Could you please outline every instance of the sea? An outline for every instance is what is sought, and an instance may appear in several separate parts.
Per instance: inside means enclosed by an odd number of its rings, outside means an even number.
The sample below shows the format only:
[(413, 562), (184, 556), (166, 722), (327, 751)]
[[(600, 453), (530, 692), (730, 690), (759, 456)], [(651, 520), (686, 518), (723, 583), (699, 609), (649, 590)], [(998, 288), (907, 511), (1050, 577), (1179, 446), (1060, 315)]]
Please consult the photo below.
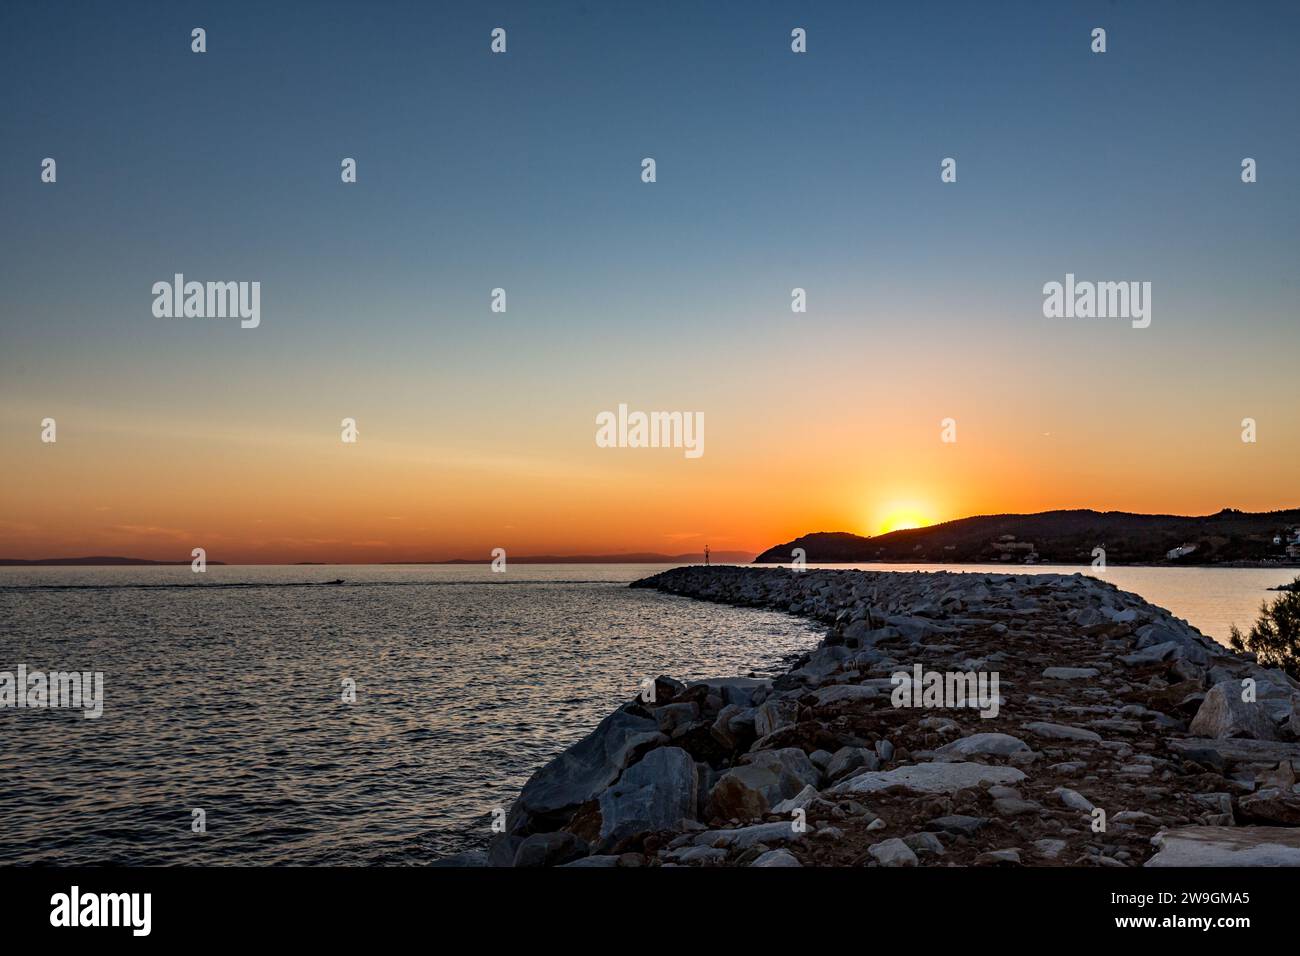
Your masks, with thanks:
[[(513, 565), (500, 574), (483, 565), (254, 566), (162, 567), (0, 568), (0, 671), (89, 671), (103, 674), (103, 715), (88, 719), (80, 710), (0, 708), (0, 865), (420, 865), (487, 844), (494, 811), (506, 809), (530, 774), (636, 694), (644, 678), (775, 675), (821, 639), (825, 628), (786, 613), (727, 607), (626, 587), (629, 582), (665, 569), (662, 565)], [(1273, 586), (1292, 580), (1295, 569), (1108, 568), (1098, 576), (1166, 608), (1222, 642), (1233, 623), (1246, 630)], [(948, 566), (973, 573), (1076, 573), (1080, 568), (982, 566)], [(944, 566), (862, 565), (863, 570), (942, 570)]]

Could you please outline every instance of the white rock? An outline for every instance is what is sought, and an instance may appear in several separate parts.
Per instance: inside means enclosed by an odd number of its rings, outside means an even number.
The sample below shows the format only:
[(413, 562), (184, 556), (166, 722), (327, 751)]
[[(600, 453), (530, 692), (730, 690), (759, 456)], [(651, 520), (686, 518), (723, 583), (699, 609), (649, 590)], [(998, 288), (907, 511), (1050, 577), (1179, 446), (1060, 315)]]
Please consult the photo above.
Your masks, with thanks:
[(1089, 667), (1082, 668), (1070, 667), (1048, 667), (1042, 671), (1042, 676), (1049, 679), (1068, 680), (1086, 679), (1097, 677), (1100, 673), (1098, 669)]
[(882, 866), (891, 867), (916, 866), (919, 862), (915, 853), (902, 839), (892, 838), (880, 842), (869, 848), (868, 853)]
[(797, 795), (779, 803), (771, 809), (773, 813), (782, 814), (788, 814), (797, 809), (804, 809), (814, 800), (819, 797), (819, 793), (815, 787), (808, 785)]
[(1093, 731), (1082, 728), (1046, 722), (1033, 722), (1024, 725), (1024, 728), (1038, 736), (1055, 739), (1098, 742), (1102, 739), (1100, 735)]
[(863, 773), (836, 786), (829, 791), (833, 794), (870, 793), (897, 787), (913, 792), (928, 793), (950, 793), (979, 785), (981, 781), (997, 784), (1016, 784), (1027, 778), (1023, 772), (1011, 767), (998, 767), (966, 762), (920, 764), (896, 768), (892, 770)]
[(803, 833), (795, 830), (790, 822), (776, 822), (731, 829), (725, 829), (705, 831), (696, 836), (694, 841), (697, 846), (722, 846), (743, 849), (758, 843), (772, 843), (802, 838)]
[(975, 733), (939, 747), (934, 753), (943, 757), (989, 755), (1006, 756), (1021, 751), (1027, 751), (1031, 749), (1027, 744), (1018, 738), (1004, 733), (993, 732)]
[(766, 852), (762, 854), (749, 865), (753, 867), (772, 868), (777, 867), (802, 867), (802, 865), (794, 855), (784, 848), (778, 848)]
[(1051, 794), (1058, 796), (1065, 805), (1085, 813), (1091, 813), (1094, 808), (1092, 803), (1076, 791), (1063, 787), (1056, 787)]
[(1144, 864), (1148, 867), (1231, 866), (1300, 866), (1300, 829), (1288, 827), (1213, 827), (1191, 826), (1162, 831), (1152, 838), (1152, 843), (1159, 851)]

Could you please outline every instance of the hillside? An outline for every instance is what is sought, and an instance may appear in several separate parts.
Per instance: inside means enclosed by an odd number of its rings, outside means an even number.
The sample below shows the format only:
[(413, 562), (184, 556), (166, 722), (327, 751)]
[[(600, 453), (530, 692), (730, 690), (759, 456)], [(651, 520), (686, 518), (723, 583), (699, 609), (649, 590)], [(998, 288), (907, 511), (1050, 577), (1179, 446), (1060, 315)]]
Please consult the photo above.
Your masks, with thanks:
[[(1208, 516), (1151, 515), (1085, 510), (1069, 510), (1038, 513), (974, 516), (927, 527), (868, 537), (842, 532), (815, 532), (772, 547), (755, 558), (755, 563), (790, 563), (793, 549), (804, 548), (808, 562), (862, 562), (1039, 563), (1092, 563), (1094, 547), (1104, 547), (1107, 564), (1168, 562), (1167, 553), (1187, 543), (1197, 547), (1174, 560), (1181, 565), (1284, 559), (1288, 529), (1300, 528), (1300, 508), (1259, 514), (1227, 509)], [(1284, 544), (1274, 545), (1274, 537), (1281, 535)]]

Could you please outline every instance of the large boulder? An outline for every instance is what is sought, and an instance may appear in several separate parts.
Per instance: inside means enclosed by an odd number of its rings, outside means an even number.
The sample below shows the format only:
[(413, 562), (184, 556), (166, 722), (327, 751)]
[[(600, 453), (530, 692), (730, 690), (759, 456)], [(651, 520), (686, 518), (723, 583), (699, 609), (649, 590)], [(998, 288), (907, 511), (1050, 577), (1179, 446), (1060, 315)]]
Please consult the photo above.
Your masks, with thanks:
[(1173, 643), (1179, 650), (1174, 656), (1200, 664), (1208, 663), (1209, 657), (1205, 644), (1209, 641), (1189, 627), (1180, 623), (1168, 622), (1164, 623), (1149, 623), (1138, 628), (1136, 632), (1137, 638), (1136, 647), (1141, 650)]
[(1296, 786), (1296, 766), (1300, 766), (1300, 761), (1282, 760), (1276, 768), (1256, 774), (1256, 790), (1240, 797), (1239, 806), (1243, 816), (1253, 821), (1287, 826), (1300, 826), (1300, 792)]
[(1147, 646), (1130, 654), (1121, 656), (1120, 660), (1129, 666), (1140, 666), (1157, 663), (1183, 656), (1183, 646), (1174, 640)]
[(722, 818), (750, 819), (763, 816), (779, 803), (798, 794), (808, 785), (817, 786), (820, 773), (801, 749), (791, 747), (757, 752), (746, 756), (748, 762), (725, 772), (711, 790), (709, 801), (712, 815)]
[(671, 737), (678, 728), (687, 728), (700, 717), (700, 709), (696, 702), (687, 702), (668, 704), (659, 707), (654, 711), (658, 729)]
[(725, 704), (736, 704), (742, 707), (752, 707), (762, 702), (771, 688), (773, 682), (763, 679), (735, 677), (731, 678), (708, 679), (691, 683), (690, 687), (704, 686), (721, 698)]
[(1277, 669), (1269, 670), (1260, 668), (1253, 671), (1250, 676), (1256, 680), (1256, 695), (1274, 726), (1286, 726), (1294, 735), (1294, 728), (1300, 721), (1300, 690), (1293, 686), (1294, 682), (1283, 672)]
[(1277, 740), (1277, 734), (1266, 709), (1259, 700), (1249, 702), (1242, 699), (1243, 687), (1239, 681), (1227, 680), (1215, 684), (1207, 693), (1190, 726), (1189, 733), (1198, 737), (1221, 738), (1247, 738), (1259, 740)]
[(789, 698), (771, 698), (758, 707), (754, 713), (754, 727), (756, 736), (762, 738), (782, 728), (794, 725), (798, 718), (799, 706), (796, 700)]
[(565, 813), (593, 799), (615, 781), (629, 764), (644, 751), (668, 739), (658, 731), (656, 721), (619, 708), (608, 716), (587, 736), (551, 760), (526, 783), (511, 813), (511, 831), (518, 833), (541, 821), (555, 822), (557, 826), (542, 829), (554, 829), (566, 822)]
[(720, 709), (710, 729), (711, 737), (724, 747), (734, 750), (753, 740), (755, 733), (755, 708), (742, 706), (735, 704), (727, 704)]
[(859, 768), (865, 768), (870, 771), (878, 770), (880, 761), (874, 750), (860, 747), (846, 746), (836, 751), (827, 765), (825, 772), (828, 781), (834, 781)]
[(808, 661), (799, 668), (791, 671), (789, 676), (815, 686), (821, 683), (840, 669), (844, 660), (849, 656), (848, 649), (838, 646), (820, 648), (811, 654)]
[(650, 752), (641, 760), (626, 770), (618, 781), (600, 794), (599, 803), (601, 822), (598, 849), (607, 850), (630, 838), (654, 831), (676, 828), (682, 820), (695, 820), (698, 801), (698, 777), (694, 760), (685, 750), (677, 747), (661, 747)]

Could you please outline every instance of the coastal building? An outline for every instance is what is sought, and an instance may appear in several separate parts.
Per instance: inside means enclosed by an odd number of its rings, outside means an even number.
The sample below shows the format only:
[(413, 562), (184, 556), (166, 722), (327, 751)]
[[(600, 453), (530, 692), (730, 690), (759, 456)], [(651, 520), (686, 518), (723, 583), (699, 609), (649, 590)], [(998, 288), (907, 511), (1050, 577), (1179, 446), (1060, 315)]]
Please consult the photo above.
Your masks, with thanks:
[(1002, 552), (1031, 552), (1035, 551), (1033, 543), (1026, 541), (1004, 540), (1000, 540), (992, 543), (992, 547), (996, 550)]
[[(1285, 553), (1288, 558), (1300, 558), (1300, 528), (1291, 528), (1287, 533), (1285, 549)], [(1275, 538), (1275, 544), (1280, 543)]]
[(1014, 534), (1004, 534), (995, 541), (990, 543), (990, 547), (999, 554), (1000, 561), (1009, 561), (1016, 559), (1028, 564), (1037, 563), (1039, 557), (1032, 542), (1026, 541), (1016, 541)]
[(1167, 552), (1166, 556), (1167, 560), (1176, 560), (1181, 558), (1196, 551), (1198, 546), (1195, 544), (1190, 544), (1184, 543), (1184, 544)]

